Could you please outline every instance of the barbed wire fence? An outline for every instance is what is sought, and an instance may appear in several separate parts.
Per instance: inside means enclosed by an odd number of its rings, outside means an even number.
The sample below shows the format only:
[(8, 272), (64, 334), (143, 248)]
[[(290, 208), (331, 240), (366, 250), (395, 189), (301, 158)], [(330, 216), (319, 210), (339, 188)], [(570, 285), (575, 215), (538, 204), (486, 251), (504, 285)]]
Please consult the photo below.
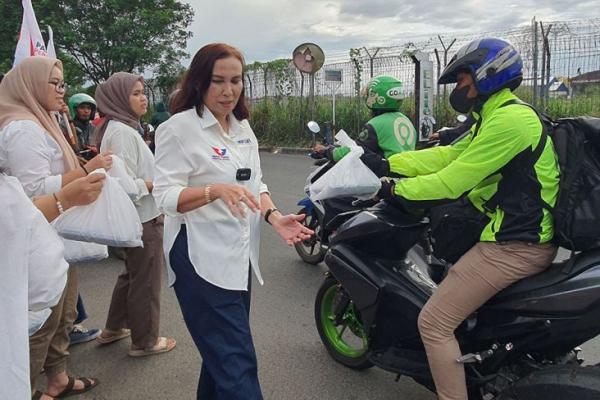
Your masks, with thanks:
[[(372, 77), (383, 74), (394, 76), (402, 81), (405, 98), (402, 110), (410, 117), (414, 117), (415, 67), (410, 55), (417, 51), (425, 52), (433, 63), (434, 77), (436, 81), (444, 67), (459, 48), (477, 38), (498, 37), (508, 40), (520, 51), (524, 65), (524, 80), (518, 91), (519, 97), (555, 117), (579, 115), (600, 115), (600, 17), (582, 20), (538, 22), (534, 18), (529, 25), (502, 31), (493, 31), (468, 35), (441, 34), (418, 42), (408, 42), (397, 46), (353, 49), (347, 53), (341, 52), (326, 54), (325, 66), (315, 74), (314, 90), (318, 105), (312, 116), (306, 104), (309, 88), (309, 76), (298, 71), (290, 61), (277, 69), (259, 68), (248, 70), (245, 75), (246, 93), (256, 110), (263, 110), (267, 102), (281, 113), (288, 114), (281, 119), (292, 125), (291, 131), (302, 130), (303, 123), (312, 118), (323, 121), (331, 120), (331, 92), (324, 79), (324, 70), (342, 70), (342, 82), (337, 91), (336, 115), (340, 115), (338, 126), (356, 134), (361, 129), (368, 116), (360, 97), (361, 90)], [(449, 108), (447, 100), (451, 87), (434, 85), (434, 114), (439, 126), (452, 123), (455, 113)], [(271, 133), (271, 138), (285, 138), (283, 134)], [(269, 129), (277, 129), (276, 124), (270, 123)]]

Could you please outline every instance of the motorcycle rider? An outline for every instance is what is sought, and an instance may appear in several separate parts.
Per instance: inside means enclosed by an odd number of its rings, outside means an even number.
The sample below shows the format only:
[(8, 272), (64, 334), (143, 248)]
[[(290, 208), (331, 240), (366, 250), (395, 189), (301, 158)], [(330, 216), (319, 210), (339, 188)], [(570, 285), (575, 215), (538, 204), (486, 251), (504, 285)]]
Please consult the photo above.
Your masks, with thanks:
[(493, 37), (475, 40), (459, 49), (439, 79), (439, 84), (457, 83), (450, 96), (450, 104), (458, 113), (472, 113), (476, 121), (469, 134), (451, 145), (397, 154), (370, 167), (375, 171), (385, 170), (408, 177), (395, 182), (385, 181), (377, 197), (406, 206), (429, 207), (444, 200), (457, 199), (464, 195), (475, 208), (489, 217), (489, 222), (480, 234), (478, 242), (458, 260), (421, 311), (418, 321), (418, 326), (425, 348), (438, 395), (441, 400), (467, 400), (464, 366), (456, 361), (462, 354), (453, 332), (464, 320), (497, 293), (516, 281), (544, 270), (554, 258), (557, 248), (550, 242), (553, 237), (553, 221), (549, 210), (556, 202), (559, 180), (559, 171), (551, 138), (545, 132), (536, 111), (521, 103), (512, 92), (522, 82), (522, 62), (519, 52), (508, 42)]
[[(371, 110), (371, 118), (365, 125), (364, 129), (359, 135), (357, 143), (364, 148), (366, 153), (373, 153), (381, 157), (388, 158), (393, 154), (415, 149), (417, 137), (416, 131), (410, 120), (403, 114), (399, 110), (402, 98), (402, 82), (395, 78), (383, 74), (372, 79), (365, 89), (367, 107)], [(329, 160), (336, 162), (345, 156), (351, 150), (347, 147), (326, 147), (320, 144), (314, 147), (315, 152), (326, 155)]]
[(89, 152), (83, 154), (84, 159), (92, 159), (97, 153), (97, 149), (92, 144), (92, 140), (95, 128), (91, 123), (95, 116), (97, 107), (94, 98), (84, 93), (77, 93), (69, 98), (68, 102), (70, 114), (72, 116), (78, 140), (78, 147), (75, 152), (81, 152), (89, 149)]

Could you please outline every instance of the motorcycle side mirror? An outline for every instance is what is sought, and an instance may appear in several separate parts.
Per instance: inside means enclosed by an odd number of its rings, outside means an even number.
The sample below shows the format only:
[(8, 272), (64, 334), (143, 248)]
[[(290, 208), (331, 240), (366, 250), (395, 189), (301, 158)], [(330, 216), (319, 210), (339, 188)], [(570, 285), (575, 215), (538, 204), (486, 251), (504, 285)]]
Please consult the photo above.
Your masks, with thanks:
[(320, 127), (318, 123), (314, 121), (309, 121), (307, 124), (308, 129), (314, 134), (318, 134), (320, 131)]
[(458, 114), (456, 118), (457, 121), (462, 124), (463, 123), (467, 120), (467, 116), (463, 114)]

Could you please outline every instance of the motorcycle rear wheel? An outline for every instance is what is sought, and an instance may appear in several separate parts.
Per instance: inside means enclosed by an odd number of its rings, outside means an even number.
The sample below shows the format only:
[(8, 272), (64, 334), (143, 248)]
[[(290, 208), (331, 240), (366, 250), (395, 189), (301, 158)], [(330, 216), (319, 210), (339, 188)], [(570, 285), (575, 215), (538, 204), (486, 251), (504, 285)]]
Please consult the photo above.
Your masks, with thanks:
[(315, 212), (309, 214), (306, 208), (302, 208), (298, 213), (299, 215), (304, 214), (306, 218), (302, 221), (304, 225), (316, 233), (308, 240), (296, 243), (294, 246), (298, 254), (305, 263), (316, 265), (323, 261), (327, 250), (323, 248), (321, 244), (321, 240), (317, 233), (318, 230), (322, 229), (321, 222)]
[(600, 399), (600, 367), (596, 366), (566, 366), (554, 366), (535, 371), (518, 381), (512, 386), (498, 396), (498, 400), (563, 400), (567, 399), (588, 400), (593, 400)]
[(367, 334), (351, 301), (344, 311), (342, 323), (336, 324), (335, 308), (340, 297), (341, 286), (333, 277), (328, 276), (321, 286), (317, 294), (315, 304), (315, 320), (320, 337), (327, 350), (334, 360), (349, 368), (360, 370), (369, 368), (374, 365), (367, 359), (368, 345)]

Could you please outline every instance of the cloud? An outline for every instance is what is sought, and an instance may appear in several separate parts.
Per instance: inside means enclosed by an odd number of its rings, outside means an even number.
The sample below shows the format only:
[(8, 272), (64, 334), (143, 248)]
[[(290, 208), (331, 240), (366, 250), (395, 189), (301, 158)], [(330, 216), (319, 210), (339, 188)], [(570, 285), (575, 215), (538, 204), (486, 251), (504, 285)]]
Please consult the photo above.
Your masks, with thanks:
[(487, 0), (457, 0), (450, 2), (439, 0), (400, 1), (396, 0), (330, 0), (325, 2), (317, 0), (304, 0), (301, 5), (297, 0), (255, 0), (251, 2), (240, 0), (220, 0), (217, 6), (207, 5), (207, 1), (190, 0), (196, 14), (190, 28), (194, 34), (188, 43), (188, 51), (192, 56), (202, 45), (216, 41), (229, 43), (241, 49), (248, 62), (291, 57), (292, 50), (300, 43), (313, 42), (318, 44), (329, 54), (348, 54), (348, 48), (377, 45), (386, 46), (403, 44), (408, 41), (420, 40), (440, 35), (448, 37), (464, 34), (477, 34), (506, 31), (529, 24), (534, 15), (537, 19), (546, 21), (585, 18), (597, 14), (598, 0), (578, 2), (567, 8), (563, 0), (509, 0), (505, 2), (494, 2)]

